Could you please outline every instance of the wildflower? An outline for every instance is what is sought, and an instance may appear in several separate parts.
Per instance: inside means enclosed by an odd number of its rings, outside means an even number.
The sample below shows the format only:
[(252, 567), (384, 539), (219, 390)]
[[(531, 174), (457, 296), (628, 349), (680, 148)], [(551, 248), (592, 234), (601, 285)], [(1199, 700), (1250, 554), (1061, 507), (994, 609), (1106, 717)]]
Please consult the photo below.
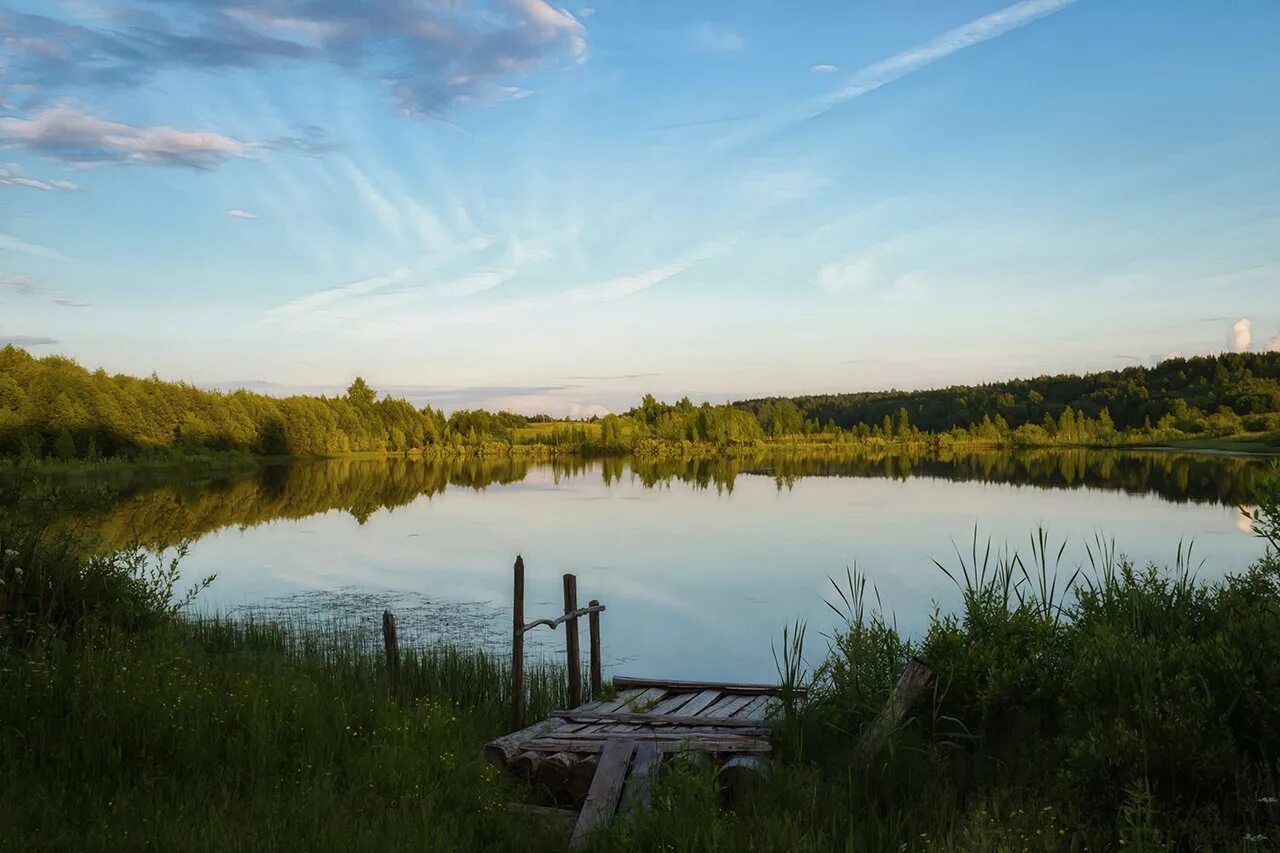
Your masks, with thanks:
[(1267, 841), (1267, 836), (1260, 834), (1254, 835), (1246, 834), (1243, 839), (1245, 843), (1257, 843)]
[(1258, 802), (1266, 804), (1275, 804), (1280, 801), (1275, 797), (1260, 797)]

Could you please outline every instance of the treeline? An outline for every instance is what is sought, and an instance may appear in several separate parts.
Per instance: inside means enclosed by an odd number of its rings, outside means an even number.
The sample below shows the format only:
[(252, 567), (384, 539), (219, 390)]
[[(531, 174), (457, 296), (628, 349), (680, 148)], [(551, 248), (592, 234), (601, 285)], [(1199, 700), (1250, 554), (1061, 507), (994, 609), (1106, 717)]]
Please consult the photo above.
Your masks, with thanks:
[(723, 405), (660, 402), (650, 394), (626, 414), (573, 422), (476, 409), (449, 413), (378, 394), (362, 379), (356, 379), (343, 395), (272, 397), (246, 391), (214, 392), (186, 384), (90, 371), (58, 355), (39, 359), (11, 345), (0, 350), (0, 455), (91, 461), (107, 458), (185, 457), (205, 453), (238, 453), (266, 456), (333, 456), (356, 452), (418, 453), (429, 456), (556, 455), (623, 455), (688, 458), (699, 455), (748, 452), (762, 445), (944, 448), (957, 445), (1068, 446), (1118, 446), (1194, 437), (1280, 431), (1280, 353), (1238, 354), (1167, 360), (1158, 366), (1078, 376), (1058, 376), (917, 392), (879, 392), (749, 400)]
[(0, 455), (94, 461), (100, 458), (238, 451), (258, 455), (336, 455), (354, 452), (445, 452), (513, 443), (513, 432), (530, 420), (512, 412), (460, 411), (447, 416), (429, 405), (419, 409), (405, 401), (379, 395), (362, 379), (357, 378), (342, 396), (295, 396), (276, 398), (241, 390), (228, 393), (206, 390), (182, 383), (88, 371), (70, 359), (54, 356), (37, 359), (13, 345), (0, 349)]
[(890, 391), (753, 399), (734, 404), (755, 415), (767, 433), (792, 432), (798, 421), (806, 431), (843, 429), (865, 434), (899, 434), (907, 424), (922, 432), (964, 439), (980, 436), (988, 440), (1021, 440), (1025, 443), (1109, 443), (1117, 432), (1157, 438), (1280, 430), (1280, 353), (1269, 352), (1167, 359), (1154, 367), (1139, 367), (1082, 375), (1058, 375), (973, 386), (959, 386), (927, 391)]

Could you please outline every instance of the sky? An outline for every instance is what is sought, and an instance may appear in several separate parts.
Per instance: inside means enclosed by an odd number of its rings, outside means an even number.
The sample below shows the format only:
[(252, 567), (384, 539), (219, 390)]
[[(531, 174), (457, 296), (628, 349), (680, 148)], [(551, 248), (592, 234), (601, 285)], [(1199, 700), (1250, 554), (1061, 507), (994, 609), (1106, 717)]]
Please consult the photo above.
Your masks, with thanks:
[(643, 393), (717, 401), (753, 396), (924, 387), (1151, 364), (1171, 354), (1280, 349), (1280, 4), (1273, 1), (901, 0), (891, 3), (684, 2), (383, 0), (5, 0), (0, 7), (0, 341), (117, 372), (274, 393), (336, 391), (360, 374), (381, 391), (450, 410), (473, 406), (578, 415), (630, 408)]

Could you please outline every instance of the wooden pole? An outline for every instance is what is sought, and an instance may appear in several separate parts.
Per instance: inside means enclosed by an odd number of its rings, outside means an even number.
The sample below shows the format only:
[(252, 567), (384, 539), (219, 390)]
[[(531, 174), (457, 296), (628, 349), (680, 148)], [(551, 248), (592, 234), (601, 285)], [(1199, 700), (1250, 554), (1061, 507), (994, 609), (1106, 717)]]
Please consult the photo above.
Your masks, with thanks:
[(889, 737), (900, 723), (912, 704), (933, 678), (934, 672), (921, 661), (913, 658), (908, 663), (878, 716), (867, 726), (855, 748), (854, 762), (869, 765)]
[(513, 620), (511, 675), (511, 730), (517, 731), (523, 728), (525, 711), (524, 670), (524, 567), (522, 556), (518, 555), (514, 565)]
[[(580, 658), (578, 620), (573, 618), (566, 621), (566, 649), (569, 685), (569, 707), (576, 708), (582, 704), (582, 686), (580, 668), (581, 662)], [(564, 613), (569, 614), (577, 609), (576, 598), (576, 576), (566, 573), (563, 577), (564, 599)]]
[[(599, 611), (589, 613), (590, 672), (591, 692), (591, 699), (598, 699), (601, 692), (602, 686), (601, 642), (600, 629), (600, 616)], [(588, 605), (593, 608), (599, 605), (598, 600), (591, 600)]]
[(388, 610), (384, 610), (383, 619), (383, 627), (384, 643), (389, 683), (390, 689), (394, 695), (398, 692), (400, 661), (395, 616)]

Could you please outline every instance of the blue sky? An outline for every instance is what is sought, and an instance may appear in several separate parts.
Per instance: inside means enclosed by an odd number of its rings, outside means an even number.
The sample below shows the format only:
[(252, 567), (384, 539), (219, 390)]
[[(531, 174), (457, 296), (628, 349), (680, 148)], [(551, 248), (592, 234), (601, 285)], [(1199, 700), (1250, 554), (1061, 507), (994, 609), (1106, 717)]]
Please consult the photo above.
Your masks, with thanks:
[(215, 385), (330, 391), (360, 373), (380, 389), (452, 408), (477, 404), (564, 413), (626, 408), (643, 392), (717, 400), (751, 395), (928, 386), (1150, 363), (1166, 354), (1280, 347), (1280, 4), (1267, 0), (1214, 3), (1064, 0), (787, 4), (773, 2), (548, 4), (539, 0), (448, 3), (425, 0), (131, 0), (8, 0), (0, 14), (0, 340), (72, 356), (88, 366)]

